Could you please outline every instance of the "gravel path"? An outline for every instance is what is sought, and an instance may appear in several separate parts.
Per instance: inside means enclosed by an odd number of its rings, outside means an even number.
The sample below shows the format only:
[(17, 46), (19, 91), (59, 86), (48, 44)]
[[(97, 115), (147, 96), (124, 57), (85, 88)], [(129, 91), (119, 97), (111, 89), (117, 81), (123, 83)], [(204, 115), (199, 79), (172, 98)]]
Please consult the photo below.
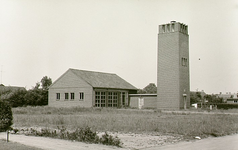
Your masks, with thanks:
[[(176, 143), (182, 140), (182, 137), (177, 136), (165, 135), (140, 134), (130, 133), (124, 134), (126, 133), (109, 133), (110, 135), (117, 136), (121, 140), (123, 144), (123, 148), (119, 148), (114, 146), (109, 146), (98, 144), (89, 144), (81, 142), (76, 142), (65, 140), (42, 137), (26, 136), (22, 134), (10, 134), (10, 141), (20, 143), (26, 145), (35, 147), (40, 148), (46, 150), (78, 150), (76, 149), (85, 150), (95, 150), (93, 149), (102, 150), (109, 150), (113, 149), (118, 150), (130, 150), (147, 148), (152, 147), (161, 146), (167, 144)], [(7, 133), (4, 132), (0, 133), (0, 139), (6, 139), (6, 134)]]
[[(128, 150), (125, 148), (121, 148), (110, 146), (103, 145), (97, 144), (88, 144), (80, 142), (74, 142), (66, 140), (56, 139), (41, 137), (28, 136), (22, 135), (10, 134), (10, 141), (19, 143), (30, 146), (40, 148), (46, 150), (79, 150), (77, 149), (84, 150), (96, 150), (94, 149), (101, 150), (113, 150), (111, 149), (120, 150)], [(6, 134), (7, 133), (4, 132), (0, 133), (0, 139), (6, 139)]]

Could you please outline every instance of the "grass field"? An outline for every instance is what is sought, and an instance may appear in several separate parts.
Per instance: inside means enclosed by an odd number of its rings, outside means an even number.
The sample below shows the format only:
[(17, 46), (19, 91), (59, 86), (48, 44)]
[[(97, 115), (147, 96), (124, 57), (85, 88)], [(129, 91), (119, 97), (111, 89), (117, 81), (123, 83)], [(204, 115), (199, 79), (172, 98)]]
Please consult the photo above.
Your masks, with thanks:
[(148, 133), (177, 134), (187, 136), (199, 136), (204, 137), (212, 135), (213, 136), (221, 136), (236, 133), (238, 132), (238, 115), (218, 114), (210, 114), (170, 113), (163, 113), (159, 111), (153, 110), (120, 109), (111, 109), (81, 108), (77, 107), (71, 108), (55, 108), (44, 106), (46, 107), (30, 107), (14, 108), (13, 111), (14, 123), (13, 128), (21, 128), (25, 127), (27, 128), (34, 127), (57, 128), (57, 126), (63, 126), (69, 130), (72, 130), (76, 128), (84, 127), (88, 126), (92, 128), (92, 130), (106, 132), (104, 131), (119, 132)]
[(11, 142), (7, 142), (4, 140), (0, 140), (0, 150), (43, 150), (38, 148), (37, 148), (23, 145), (18, 143)]

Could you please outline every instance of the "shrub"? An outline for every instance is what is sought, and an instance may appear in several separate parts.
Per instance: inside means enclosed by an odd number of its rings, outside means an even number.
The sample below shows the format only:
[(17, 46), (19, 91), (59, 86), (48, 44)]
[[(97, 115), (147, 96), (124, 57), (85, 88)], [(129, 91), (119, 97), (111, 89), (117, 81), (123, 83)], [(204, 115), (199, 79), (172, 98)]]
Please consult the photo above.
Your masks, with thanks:
[(0, 100), (0, 132), (6, 131), (10, 129), (11, 129), (12, 121), (13, 120), (12, 111), (10, 106), (7, 102)]
[(236, 104), (231, 104), (223, 103), (219, 103), (221, 104), (216, 104), (218, 109), (227, 109), (225, 110), (230, 109), (238, 109), (238, 105)]
[(113, 135), (109, 135), (106, 131), (104, 135), (102, 135), (102, 137), (100, 139), (100, 143), (104, 144), (105, 145), (111, 145), (121, 147), (121, 143), (120, 139), (116, 136), (116, 137), (111, 136)]
[(112, 137), (114, 136), (108, 134), (107, 131), (100, 139), (96, 132), (92, 131), (90, 127), (80, 128), (77, 129), (73, 132), (68, 132), (64, 126), (60, 127), (58, 125), (57, 129), (58, 128), (57, 130), (47, 129), (49, 128), (41, 129), (40, 131), (32, 128), (31, 127), (29, 131), (27, 128), (25, 135), (41, 136), (55, 138), (70, 140), (72, 140), (89, 143), (100, 143), (105, 145), (109, 145), (121, 147), (121, 143), (122, 144), (120, 140), (116, 135), (116, 137)]

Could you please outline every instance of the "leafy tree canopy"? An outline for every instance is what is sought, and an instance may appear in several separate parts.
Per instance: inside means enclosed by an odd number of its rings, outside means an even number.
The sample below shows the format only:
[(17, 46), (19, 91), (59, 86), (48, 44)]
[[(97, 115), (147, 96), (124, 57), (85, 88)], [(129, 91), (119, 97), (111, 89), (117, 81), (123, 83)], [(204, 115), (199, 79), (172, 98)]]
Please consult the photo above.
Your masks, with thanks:
[(150, 83), (150, 84), (146, 86), (146, 87), (141, 90), (140, 88), (137, 93), (140, 94), (156, 94), (157, 92), (157, 88), (155, 84), (154, 83)]
[(48, 90), (49, 87), (52, 83), (52, 79), (46, 76), (44, 76), (41, 80), (41, 85), (43, 90)]
[(0, 132), (9, 130), (10, 129), (12, 124), (13, 124), (12, 121), (13, 120), (12, 111), (10, 105), (5, 101), (0, 100)]

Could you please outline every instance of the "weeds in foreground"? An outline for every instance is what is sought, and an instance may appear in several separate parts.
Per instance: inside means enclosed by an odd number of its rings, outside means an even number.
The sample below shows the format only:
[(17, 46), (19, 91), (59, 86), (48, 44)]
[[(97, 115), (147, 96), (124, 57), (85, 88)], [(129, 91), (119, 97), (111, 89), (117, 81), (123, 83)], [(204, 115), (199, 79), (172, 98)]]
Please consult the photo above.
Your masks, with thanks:
[(103, 137), (99, 137), (96, 132), (93, 132), (90, 127), (81, 128), (77, 128), (76, 130), (72, 132), (68, 131), (67, 130), (64, 126), (60, 127), (58, 125), (58, 129), (57, 130), (53, 130), (48, 128), (44, 128), (40, 130), (41, 131), (32, 128), (28, 129), (27, 129), (24, 131), (25, 135), (35, 136), (39, 136), (55, 138), (82, 142), (99, 144), (116, 146), (119, 147), (121, 147), (122, 143), (118, 137), (116, 136), (114, 137), (106, 132), (101, 136)]

